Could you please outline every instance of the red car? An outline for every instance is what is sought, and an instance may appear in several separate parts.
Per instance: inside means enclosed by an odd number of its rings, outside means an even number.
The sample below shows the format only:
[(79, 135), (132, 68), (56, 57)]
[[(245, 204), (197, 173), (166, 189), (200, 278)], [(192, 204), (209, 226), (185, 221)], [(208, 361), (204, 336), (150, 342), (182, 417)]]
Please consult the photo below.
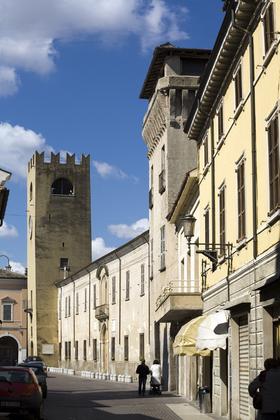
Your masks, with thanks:
[(0, 367), (0, 412), (26, 414), (31, 414), (37, 420), (41, 419), (42, 411), (42, 392), (34, 372), (30, 368), (20, 367)]

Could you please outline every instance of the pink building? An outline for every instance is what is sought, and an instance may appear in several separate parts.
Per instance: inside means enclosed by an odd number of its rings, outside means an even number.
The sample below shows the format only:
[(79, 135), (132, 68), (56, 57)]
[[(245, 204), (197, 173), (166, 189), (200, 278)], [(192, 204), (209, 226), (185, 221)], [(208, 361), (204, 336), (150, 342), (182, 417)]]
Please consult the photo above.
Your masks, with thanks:
[(27, 356), (26, 352), (27, 346), (27, 314), (24, 309), (27, 308), (27, 276), (8, 270), (0, 269), (0, 302), (1, 306), (0, 311), (0, 365), (13, 365), (24, 360)]

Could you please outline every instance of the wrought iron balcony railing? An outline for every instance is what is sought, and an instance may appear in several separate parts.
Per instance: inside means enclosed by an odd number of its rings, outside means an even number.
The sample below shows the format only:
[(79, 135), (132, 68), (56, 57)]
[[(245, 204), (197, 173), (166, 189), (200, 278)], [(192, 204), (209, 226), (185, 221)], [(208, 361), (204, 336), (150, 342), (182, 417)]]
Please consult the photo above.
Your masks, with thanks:
[(156, 309), (157, 309), (161, 306), (163, 302), (167, 300), (169, 296), (184, 296), (188, 295), (197, 294), (196, 295), (200, 293), (200, 289), (199, 284), (194, 283), (194, 284), (189, 281), (184, 280), (182, 281), (173, 281), (169, 282), (166, 286), (162, 288), (161, 293), (158, 297), (156, 301)]

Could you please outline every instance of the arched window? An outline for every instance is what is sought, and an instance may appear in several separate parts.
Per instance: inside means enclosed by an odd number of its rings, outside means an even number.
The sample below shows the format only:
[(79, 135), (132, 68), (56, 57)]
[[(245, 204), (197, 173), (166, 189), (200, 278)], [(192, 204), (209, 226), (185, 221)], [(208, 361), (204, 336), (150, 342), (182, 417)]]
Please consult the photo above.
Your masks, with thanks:
[(29, 200), (31, 201), (33, 197), (33, 185), (34, 184), (30, 183), (29, 194)]
[(51, 188), (51, 192), (52, 194), (67, 195), (73, 195), (73, 186), (71, 182), (67, 179), (63, 178), (57, 178), (53, 183)]

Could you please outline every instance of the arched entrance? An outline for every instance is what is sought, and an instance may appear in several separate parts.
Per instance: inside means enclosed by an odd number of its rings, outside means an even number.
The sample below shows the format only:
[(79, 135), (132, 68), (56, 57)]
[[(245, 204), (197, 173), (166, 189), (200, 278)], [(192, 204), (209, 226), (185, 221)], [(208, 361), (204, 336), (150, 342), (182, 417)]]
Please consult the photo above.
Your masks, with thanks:
[(103, 325), (101, 329), (101, 341), (100, 339), (101, 345), (101, 359), (102, 367), (101, 365), (102, 371), (102, 372), (107, 373), (108, 371), (108, 330), (105, 323)]
[(0, 365), (3, 366), (12, 366), (17, 364), (18, 360), (18, 345), (17, 341), (13, 338), (9, 336), (5, 336), (0, 338)]

